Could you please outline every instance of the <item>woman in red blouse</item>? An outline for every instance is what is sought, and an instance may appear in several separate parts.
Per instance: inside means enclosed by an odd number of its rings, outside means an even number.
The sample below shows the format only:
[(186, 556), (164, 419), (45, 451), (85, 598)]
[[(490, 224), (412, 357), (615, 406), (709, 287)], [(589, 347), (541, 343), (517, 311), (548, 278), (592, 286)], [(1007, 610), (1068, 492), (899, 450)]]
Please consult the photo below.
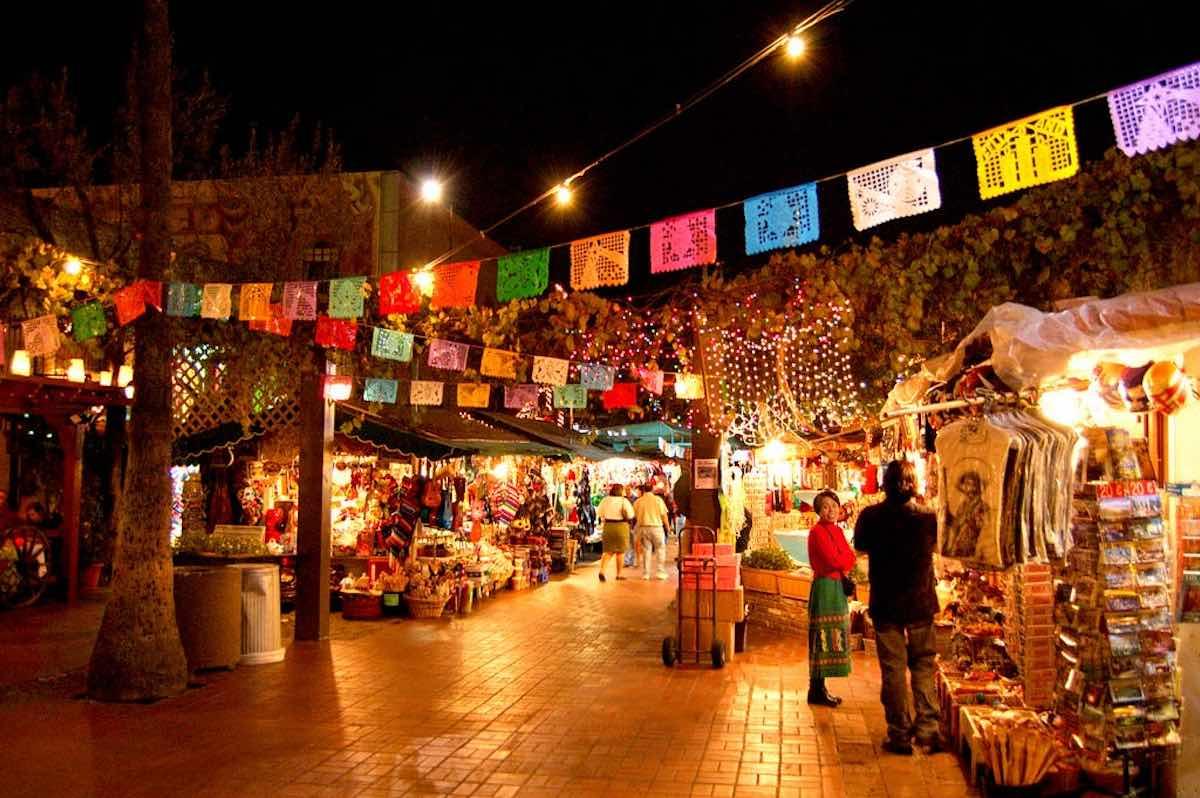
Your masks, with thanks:
[(825, 490), (814, 499), (814, 507), (820, 519), (809, 532), (808, 543), (809, 562), (813, 570), (813, 580), (809, 602), (809, 640), (810, 682), (807, 700), (809, 704), (837, 707), (842, 700), (829, 694), (824, 684), (827, 677), (845, 677), (850, 675), (849, 627), (848, 603), (841, 581), (854, 567), (856, 558), (837, 522), (841, 509), (836, 493)]

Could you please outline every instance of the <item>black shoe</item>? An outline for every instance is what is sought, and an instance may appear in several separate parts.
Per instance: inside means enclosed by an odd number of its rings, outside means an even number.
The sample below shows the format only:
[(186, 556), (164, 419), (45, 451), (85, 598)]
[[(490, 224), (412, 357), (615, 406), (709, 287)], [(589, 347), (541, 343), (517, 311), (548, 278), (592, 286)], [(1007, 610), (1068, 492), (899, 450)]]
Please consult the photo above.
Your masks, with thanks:
[(807, 697), (807, 703), (811, 705), (826, 706), (831, 708), (835, 708), (840, 705), (841, 700), (831, 695), (825, 691), (816, 692), (810, 691)]
[(890, 738), (885, 738), (881, 745), (882, 750), (895, 754), (905, 756), (911, 756), (913, 753), (913, 748), (910, 743), (901, 741), (895, 741)]
[(606, 577), (604, 573), (602, 572), (600, 573), (599, 574), (599, 581), (604, 582), (606, 581)]
[(935, 754), (946, 750), (940, 735), (936, 735), (930, 738), (918, 738), (914, 739), (914, 744), (919, 747), (926, 749), (929, 754)]

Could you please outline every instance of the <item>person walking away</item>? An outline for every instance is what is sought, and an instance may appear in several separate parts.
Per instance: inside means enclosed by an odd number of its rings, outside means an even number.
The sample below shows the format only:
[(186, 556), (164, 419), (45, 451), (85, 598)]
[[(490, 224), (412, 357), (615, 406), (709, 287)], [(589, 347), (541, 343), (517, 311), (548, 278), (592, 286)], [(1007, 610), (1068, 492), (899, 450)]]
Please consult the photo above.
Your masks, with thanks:
[[(856, 523), (854, 548), (869, 555), (870, 613), (875, 628), (877, 653), (882, 677), (881, 697), (888, 729), (882, 748), (896, 754), (911, 755), (913, 742), (934, 751), (941, 750), (938, 704), (934, 686), (935, 649), (934, 617), (938, 610), (933, 565), (937, 534), (936, 515), (916, 505), (916, 470), (910, 462), (894, 461), (887, 465), (883, 478), (884, 502), (863, 510)], [(906, 683), (906, 666), (911, 675), (911, 705)]]
[(635, 517), (634, 508), (625, 495), (624, 485), (617, 483), (610, 486), (609, 495), (602, 500), (597, 510), (598, 516), (603, 525), (602, 539), (603, 553), (600, 564), (599, 581), (606, 581), (605, 568), (609, 559), (614, 558), (616, 562), (616, 580), (624, 579), (621, 575), (624, 555), (630, 544), (630, 523)]
[(656, 575), (659, 580), (665, 580), (667, 575), (664, 565), (666, 541), (665, 530), (669, 522), (669, 513), (665, 502), (662, 497), (655, 492), (652, 484), (647, 484), (641, 495), (633, 505), (636, 520), (635, 533), (636, 544), (642, 553), (642, 578), (649, 581), (652, 561), (657, 562)]
[(846, 541), (843, 531), (836, 523), (841, 511), (839, 500), (833, 491), (823, 491), (814, 498), (814, 507), (820, 519), (810, 530), (808, 538), (808, 552), (813, 578), (809, 601), (809, 686), (807, 700), (810, 704), (837, 708), (842, 700), (830, 694), (826, 687), (825, 678), (850, 676), (851, 658), (849, 646), (849, 607), (842, 580), (855, 566), (855, 555)]

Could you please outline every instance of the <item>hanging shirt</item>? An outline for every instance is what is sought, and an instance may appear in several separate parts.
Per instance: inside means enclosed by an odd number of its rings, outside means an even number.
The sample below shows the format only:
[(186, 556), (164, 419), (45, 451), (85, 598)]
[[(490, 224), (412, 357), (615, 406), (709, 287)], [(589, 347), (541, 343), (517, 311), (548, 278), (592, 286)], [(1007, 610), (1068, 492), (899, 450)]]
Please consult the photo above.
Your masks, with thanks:
[(1000, 538), (1005, 505), (1004, 481), (1009, 464), (1009, 454), (1013, 441), (1010, 433), (981, 419), (969, 419), (949, 424), (938, 433), (936, 446), (941, 461), (942, 500), (939, 510), (940, 554), (982, 567), (1003, 568), (1005, 564), (1003, 554), (1005, 547)]

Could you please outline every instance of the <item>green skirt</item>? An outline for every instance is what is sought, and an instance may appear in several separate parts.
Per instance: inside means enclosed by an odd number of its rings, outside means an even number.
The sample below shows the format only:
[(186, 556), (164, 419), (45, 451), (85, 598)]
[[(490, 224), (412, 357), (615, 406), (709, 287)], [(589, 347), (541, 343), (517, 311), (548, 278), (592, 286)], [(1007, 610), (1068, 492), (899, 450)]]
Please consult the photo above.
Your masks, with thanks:
[(622, 554), (630, 548), (630, 526), (628, 522), (621, 522), (605, 521), (603, 525), (602, 539), (603, 553)]
[(849, 647), (849, 616), (848, 603), (840, 581), (822, 576), (813, 580), (809, 601), (809, 647), (810, 677), (844, 677), (850, 675), (851, 657)]

